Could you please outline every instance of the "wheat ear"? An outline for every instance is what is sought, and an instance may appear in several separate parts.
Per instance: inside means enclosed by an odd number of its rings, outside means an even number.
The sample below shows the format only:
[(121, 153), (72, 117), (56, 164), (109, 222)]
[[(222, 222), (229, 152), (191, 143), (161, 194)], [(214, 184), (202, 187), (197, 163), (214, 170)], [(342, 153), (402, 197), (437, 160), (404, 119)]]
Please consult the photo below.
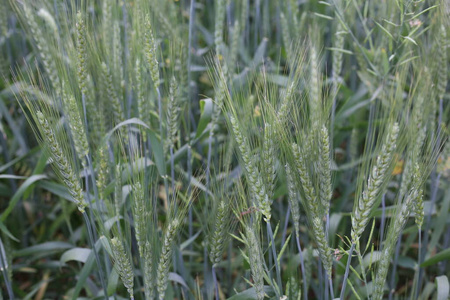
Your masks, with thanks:
[(72, 94), (68, 95), (64, 93), (63, 98), (65, 104), (69, 127), (71, 131), (73, 139), (76, 152), (79, 158), (82, 163), (84, 168), (87, 168), (87, 163), (86, 158), (89, 153), (89, 147), (84, 125), (81, 117), (79, 108), (75, 98)]
[(134, 293), (133, 289), (134, 283), (134, 276), (131, 263), (129, 258), (125, 251), (124, 247), (122, 243), (118, 238), (114, 237), (111, 241), (111, 245), (113, 256), (115, 263), (115, 267), (120, 277), (130, 296), (130, 299), (134, 300)]
[(134, 221), (135, 235), (137, 243), (140, 256), (144, 258), (145, 251), (143, 246), (146, 240), (146, 218), (145, 216), (146, 212), (145, 207), (144, 190), (141, 184), (138, 182), (132, 186), (132, 190), (134, 195), (133, 208), (133, 217)]
[(44, 116), (41, 111), (36, 112), (37, 119), (41, 127), (42, 131), (43, 138), (49, 148), (51, 156), (55, 162), (58, 168), (59, 172), (62, 177), (63, 181), (68, 189), (80, 212), (84, 213), (86, 205), (80, 183), (75, 174), (71, 166), (67, 160), (63, 151), (57, 140), (53, 130)]
[(245, 231), (246, 237), (245, 235), (247, 246), (249, 263), (250, 265), (253, 281), (253, 286), (255, 290), (256, 295), (256, 299), (260, 300), (264, 299), (265, 295), (264, 288), (264, 265), (261, 247), (260, 248), (260, 243), (255, 233), (254, 229), (247, 225)]
[(216, 11), (215, 20), (216, 18), (215, 25), (215, 29), (214, 33), (216, 49), (216, 55), (221, 55), (220, 51), (223, 45), (223, 30), (224, 26), (225, 10), (225, 0), (216, 0)]
[(113, 34), (112, 38), (113, 44), (113, 50), (112, 69), (116, 79), (122, 88), (124, 84), (123, 79), (123, 53), (121, 37), (121, 33), (120, 26), (118, 21), (115, 21), (113, 25)]
[(165, 233), (161, 252), (157, 270), (157, 288), (160, 300), (163, 300), (165, 296), (165, 292), (167, 288), (169, 271), (171, 263), (170, 264), (171, 259), (173, 244), (174, 239), (178, 228), (180, 224), (179, 219), (174, 219), (168, 226)]
[(99, 197), (101, 200), (105, 200), (105, 187), (107, 186), (109, 174), (108, 157), (108, 147), (105, 143), (98, 148), (97, 153), (98, 164), (97, 167), (97, 178), (96, 182), (99, 193)]
[(31, 30), (32, 36), (37, 48), (40, 57), (41, 57), (44, 69), (48, 76), (52, 85), (55, 90), (57, 95), (60, 95), (61, 89), (59, 78), (56, 71), (56, 67), (54, 59), (52, 59), (52, 54), (45, 39), (39, 26), (38, 25), (30, 8), (27, 4), (24, 4), (24, 14), (27, 22)]
[(292, 57), (291, 50), (291, 45), (292, 41), (291, 36), (289, 30), (289, 26), (288, 21), (284, 13), (281, 13), (280, 16), (280, 20), (282, 32), (282, 38), (286, 53), (286, 55), (288, 59)]
[(299, 233), (300, 227), (300, 211), (298, 197), (296, 189), (294, 182), (294, 178), (290, 167), (286, 163), (285, 170), (286, 168), (287, 182), (288, 190), (289, 198), (288, 196), (289, 203), (291, 207), (292, 218), (294, 223), (294, 226), (296, 233)]
[(86, 30), (84, 22), (83, 17), (80, 11), (76, 15), (77, 20), (76, 24), (77, 46), (77, 71), (79, 86), (82, 94), (87, 94), (86, 84), (87, 76), (87, 62), (86, 39)]
[(378, 268), (374, 282), (374, 291), (372, 299), (377, 300), (382, 300), (386, 278), (390, 263), (391, 258), (396, 244), (406, 223), (411, 211), (413, 211), (417, 199), (420, 195), (419, 187), (420, 185), (420, 170), (418, 165), (416, 164), (414, 168), (414, 173), (412, 183), (412, 188), (404, 201), (399, 204), (401, 206), (396, 216), (393, 220), (393, 224), (391, 224), (386, 239), (380, 262), (379, 261)]
[(321, 105), (321, 91), (320, 80), (319, 76), (320, 72), (319, 66), (318, 57), (315, 46), (311, 44), (310, 51), (310, 99), (309, 104), (312, 123), (314, 129), (320, 115)]
[(319, 181), (320, 187), (319, 196), (323, 207), (324, 215), (326, 215), (329, 213), (330, 203), (332, 196), (331, 168), (330, 147), (329, 137), (327, 127), (323, 126), (320, 132), (320, 148), (319, 150), (320, 154), (320, 158), (319, 162), (320, 166), (319, 168), (320, 172)]
[(265, 185), (267, 189), (267, 195), (272, 198), (275, 185), (276, 171), (276, 160), (275, 162), (277, 148), (276, 148), (274, 128), (266, 122), (264, 133), (264, 143), (262, 149), (263, 175), (265, 179)]
[(304, 193), (307, 207), (310, 213), (309, 218), (317, 245), (319, 250), (319, 254), (329, 278), (331, 278), (332, 266), (332, 259), (331, 250), (328, 245), (323, 224), (320, 218), (320, 208), (319, 201), (315, 193), (314, 187), (311, 181), (309, 173), (308, 173), (304, 156), (299, 146), (293, 143), (292, 147), (297, 170), (298, 172)]
[(227, 218), (229, 210), (228, 211), (229, 206), (227, 201), (225, 199), (221, 199), (217, 210), (215, 226), (212, 235), (210, 242), (210, 259), (212, 264), (218, 264), (222, 259), (223, 250), (225, 245), (225, 241), (228, 233), (226, 232), (227, 226)]
[(397, 139), (399, 131), (399, 127), (397, 123), (393, 123), (389, 128), (383, 145), (374, 167), (373, 167), (366, 186), (355, 207), (354, 212), (352, 215), (352, 239), (355, 244), (364, 230), (369, 220), (369, 217), (375, 202), (380, 193), (381, 188), (390, 165), (396, 148)]
[[(150, 103), (149, 98), (145, 96), (144, 91), (142, 80), (141, 61), (137, 58), (135, 65), (134, 74), (135, 72), (135, 81), (136, 95), (138, 107), (138, 113), (139, 117), (145, 124), (150, 125)], [(147, 140), (147, 131), (143, 129), (142, 133), (143, 141), (146, 142)]]
[(153, 249), (149, 241), (145, 241), (144, 254), (144, 287), (145, 299), (150, 299), (150, 300), (154, 299), (155, 294), (154, 287), (155, 282), (153, 266), (154, 266), (153, 259)]
[(269, 222), (271, 217), (271, 202), (268, 196), (260, 174), (251, 155), (250, 148), (248, 144), (247, 138), (244, 137), (242, 133), (239, 125), (236, 119), (232, 116), (230, 116), (230, 120), (232, 127), (244, 165), (249, 183), (250, 188), (255, 196), (258, 206), (265, 218), (265, 222)]
[(168, 121), (167, 128), (168, 132), (167, 137), (167, 141), (169, 148), (174, 146), (176, 142), (177, 138), (178, 126), (178, 122), (180, 114), (180, 109), (178, 95), (178, 85), (175, 78), (173, 76), (170, 84), (169, 95), (169, 101), (167, 111), (167, 123)]
[(151, 76), (155, 89), (158, 89), (160, 84), (159, 68), (156, 51), (156, 42), (154, 38), (150, 17), (149, 15), (146, 15), (145, 20), (145, 29), (146, 27), (145, 34), (145, 51), (147, 62), (150, 67), (150, 72)]

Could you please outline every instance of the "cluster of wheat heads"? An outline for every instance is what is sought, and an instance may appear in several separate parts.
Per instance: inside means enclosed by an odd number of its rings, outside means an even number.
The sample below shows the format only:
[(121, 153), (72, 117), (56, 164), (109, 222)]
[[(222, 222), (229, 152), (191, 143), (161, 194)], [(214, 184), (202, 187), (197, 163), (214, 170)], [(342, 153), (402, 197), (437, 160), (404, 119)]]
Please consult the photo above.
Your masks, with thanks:
[[(364, 141), (364, 151), (360, 158), (351, 158), (358, 171), (352, 192), (345, 199), (353, 197), (354, 208), (350, 214), (351, 230), (348, 236), (330, 227), (330, 208), (333, 204), (334, 176), (340, 171), (330, 150), (330, 122), (335, 94), (323, 85), (315, 46), (312, 42), (308, 48), (307, 61), (304, 52), (291, 47), (296, 62), (287, 79), (286, 89), (268, 80), (270, 75), (264, 69), (249, 81), (248, 90), (234, 90), (233, 85), (229, 85), (224, 111), (236, 145), (236, 151), (244, 176), (244, 207), (253, 209), (254, 218), (242, 225), (242, 240), (249, 250), (248, 262), (251, 268), (256, 299), (264, 299), (263, 281), (272, 287), (271, 291), (277, 298), (290, 294), (290, 286), (280, 278), (290, 278), (291, 269), (286, 268), (286, 275), (280, 274), (284, 253), (292, 234), (300, 236), (301, 209), (308, 229), (304, 233), (311, 237), (309, 247), (313, 246), (319, 260), (319, 280), (324, 288), (315, 292), (317, 297), (325, 299), (339, 296), (342, 300), (352, 294), (358, 297), (383, 298), (387, 285), (387, 273), (393, 259), (394, 250), (410, 217), (414, 217), (420, 238), (424, 212), (423, 199), (423, 187), (443, 144), (438, 139), (449, 135), (427, 130), (436, 120), (426, 120), (422, 117), (434, 112), (424, 105), (423, 95), (429, 92), (426, 88), (427, 77), (416, 80), (410, 78), (405, 70), (418, 65), (399, 66), (392, 80), (393, 84), (385, 88), (383, 101), (375, 101), (367, 117), (368, 127)], [(293, 231), (290, 236), (285, 226), (278, 249), (271, 230), (273, 219), (281, 227), (282, 216), (273, 217), (274, 185), (278, 178), (284, 181), (288, 191), (289, 208), (285, 221), (292, 215)], [(298, 263), (300, 268), (303, 297), (308, 299), (311, 271), (307, 265), (304, 248), (297, 239)], [(226, 80), (226, 76), (220, 63), (216, 62), (214, 75), (217, 81), (217, 91)], [(376, 211), (381, 211), (381, 228), (376, 229), (380, 239), (375, 243), (374, 235)], [(417, 264), (410, 295), (417, 298), (416, 291), (420, 270)], [(386, 220), (386, 197), (394, 204), (389, 214), (390, 222)], [(400, 164), (404, 164), (402, 176), (395, 179), (396, 171)], [(358, 270), (351, 264), (353, 255), (358, 258)], [(266, 249), (267, 255), (261, 262), (259, 249)], [(262, 220), (267, 227), (267, 235), (261, 234)], [(408, 95), (403, 92), (404, 85), (410, 85)], [(399, 181), (398, 190), (388, 185)], [(330, 230), (340, 237), (340, 241), (330, 235)], [(416, 257), (418, 265), (423, 258), (419, 253)], [(366, 229), (371, 222), (372, 229), (368, 234)], [(351, 285), (351, 291), (346, 289), (347, 285)], [(344, 256), (347, 264), (341, 263)], [(287, 264), (290, 257), (284, 257)]]
[[(417, 266), (427, 258), (429, 238), (419, 231), (430, 224), (424, 201), (432, 202), (442, 171), (434, 166), (448, 135), (443, 102), (446, 87), (445, 26), (414, 24), (422, 11), (443, 20), (436, 6), (412, 8), (404, 3), (383, 5), (352, 3), (323, 4), (326, 10), (309, 17), (296, 1), (283, 1), (284, 7), (268, 0), (262, 11), (250, 11), (261, 6), (251, 1), (116, 1), (13, 1), (37, 58), (16, 76), (17, 98), (59, 179), (83, 217), (87, 236), (97, 268), (91, 283), (101, 288), (84, 290), (90, 297), (126, 296), (132, 299), (222, 299), (234, 295), (240, 299), (332, 299), (393, 297), (398, 257), (397, 242), (407, 235), (410, 244), (418, 238), (420, 251), (409, 254), (417, 259), (409, 297), (424, 294), (424, 269)], [(434, 47), (442, 62), (432, 69), (419, 60), (432, 50), (417, 45), (426, 29), (439, 34)], [(376, 25), (375, 30), (364, 21), (369, 11), (390, 21)], [(327, 46), (321, 31), (322, 21), (333, 25), (332, 37)], [(208, 19), (203, 26), (195, 14), (213, 10), (214, 20)], [(331, 76), (324, 77), (324, 60), (331, 55)], [(344, 66), (358, 68), (357, 78), (343, 73)], [(279, 24), (270, 18), (269, 11), (279, 9)], [(84, 286), (81, 282), (69, 295), (76, 298)], [(275, 52), (278, 30), (283, 53)], [(212, 97), (197, 102), (200, 92)], [(351, 92), (354, 82), (361, 83), (360, 90)], [(296, 31), (312, 21), (311, 29)], [(436, 90), (428, 89), (436, 81)]]

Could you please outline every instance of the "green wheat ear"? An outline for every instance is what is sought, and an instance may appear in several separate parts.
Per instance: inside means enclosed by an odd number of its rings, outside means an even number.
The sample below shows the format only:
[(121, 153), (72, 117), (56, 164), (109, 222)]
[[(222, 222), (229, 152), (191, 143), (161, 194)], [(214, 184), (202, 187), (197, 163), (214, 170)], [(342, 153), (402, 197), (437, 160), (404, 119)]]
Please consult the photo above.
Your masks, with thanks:
[(285, 167), (286, 171), (287, 181), (289, 197), (288, 198), (291, 207), (292, 217), (294, 223), (294, 227), (297, 234), (299, 234), (300, 230), (300, 211), (298, 197), (296, 188), (293, 175), (291, 169), (287, 163)]
[(242, 131), (238, 122), (233, 116), (230, 116), (230, 120), (237, 144), (243, 161), (250, 187), (258, 204), (259, 208), (264, 216), (266, 222), (269, 222), (271, 218), (271, 202), (267, 194), (263, 179), (259, 171), (254, 162), (247, 138), (242, 134)]
[(329, 137), (327, 127), (323, 126), (320, 132), (320, 139), (319, 143), (320, 147), (319, 151), (320, 155), (319, 166), (319, 174), (320, 172), (319, 181), (320, 186), (319, 197), (323, 206), (324, 215), (328, 215), (330, 207), (330, 203), (332, 196), (331, 167), (330, 148)]
[(135, 235), (137, 243), (140, 256), (144, 257), (145, 253), (144, 244), (146, 240), (147, 233), (146, 226), (147, 228), (146, 215), (145, 198), (144, 190), (141, 183), (137, 182), (132, 186), (132, 190), (134, 194), (133, 209), (134, 226), (135, 230)]
[(417, 163), (414, 167), (414, 171), (412, 183), (412, 187), (406, 196), (405, 194), (403, 199), (399, 199), (396, 216), (392, 219), (384, 246), (381, 259), (378, 265), (378, 268), (374, 282), (374, 286), (373, 299), (378, 300), (382, 300), (383, 298), (384, 287), (388, 271), (390, 264), (390, 260), (393, 254), (395, 246), (407, 221), (410, 214), (414, 209), (415, 204), (420, 196), (421, 171)]
[(170, 84), (169, 97), (169, 101), (167, 111), (167, 123), (168, 121), (167, 128), (168, 132), (167, 137), (167, 143), (169, 148), (174, 146), (177, 140), (178, 125), (178, 121), (180, 116), (180, 111), (181, 111), (179, 103), (178, 84), (173, 76)]
[(155, 293), (155, 289), (154, 291), (155, 286), (154, 265), (154, 252), (152, 246), (149, 241), (146, 241), (144, 248), (144, 257), (143, 255), (144, 261), (144, 291), (146, 299), (154, 299)]
[(48, 148), (51, 156), (57, 166), (57, 169), (77, 206), (80, 212), (84, 213), (86, 205), (80, 183), (76, 176), (63, 151), (57, 139), (53, 130), (50, 126), (49, 123), (41, 111), (37, 111), (36, 114), (37, 119), (40, 125), (41, 131), (45, 144)]
[(51, 84), (55, 90), (57, 95), (60, 95), (61, 89), (61, 85), (60, 79), (58, 76), (55, 61), (52, 57), (52, 53), (49, 47), (48, 41), (46, 41), (40, 27), (37, 23), (34, 16), (32, 9), (27, 5), (29, 4), (24, 4), (23, 9), (24, 15), (32, 34), (32, 38), (35, 43), (45, 71), (49, 77)]
[(157, 288), (160, 300), (164, 300), (166, 289), (167, 289), (169, 272), (170, 267), (171, 263), (170, 264), (172, 254), (173, 244), (177, 231), (177, 230), (180, 225), (180, 221), (175, 218), (168, 226), (164, 235), (164, 239), (161, 252), (157, 270)]
[(381, 188), (384, 181), (393, 158), (394, 153), (396, 149), (397, 141), (399, 130), (399, 125), (395, 123), (390, 126), (379, 155), (377, 158), (376, 163), (371, 172), (366, 186), (355, 207), (354, 212), (352, 215), (352, 239), (355, 244), (363, 232), (369, 220), (369, 217), (376, 200), (380, 193)]
[(115, 236), (111, 241), (111, 245), (113, 256), (115, 263), (115, 267), (120, 276), (122, 281), (128, 292), (130, 296), (130, 299), (134, 300), (134, 289), (133, 291), (134, 283), (134, 275), (131, 263), (129, 258), (121, 241)]
[(308, 216), (310, 225), (311, 225), (313, 234), (318, 247), (320, 257), (329, 278), (331, 278), (332, 272), (332, 259), (331, 250), (328, 244), (325, 232), (321, 218), (321, 210), (320, 201), (317, 196), (306, 165), (304, 154), (300, 147), (294, 143), (292, 147), (296, 169), (300, 178), (301, 185), (304, 192), (306, 207), (309, 212)]
[(248, 254), (248, 258), (254, 283), (253, 286), (255, 290), (256, 294), (256, 299), (260, 300), (264, 299), (265, 295), (264, 288), (264, 264), (261, 246), (254, 229), (249, 225), (245, 225), (245, 238)]
[(160, 82), (159, 68), (156, 50), (157, 48), (156, 41), (155, 41), (151, 23), (150, 16), (147, 14), (145, 17), (145, 51), (147, 62), (150, 67), (150, 72), (153, 83), (156, 91), (159, 88)]
[(69, 127), (71, 131), (73, 139), (76, 152), (79, 158), (82, 163), (85, 169), (87, 165), (87, 157), (89, 153), (89, 146), (87, 138), (85, 131), (85, 127), (81, 117), (79, 108), (77, 102), (75, 98), (72, 94), (68, 94), (63, 91), (63, 100), (65, 105), (66, 111), (68, 118)]
[(87, 87), (86, 83), (87, 79), (87, 62), (86, 39), (86, 30), (84, 22), (83, 17), (80, 11), (77, 14), (76, 30), (77, 38), (77, 70), (79, 85), (81, 91), (85, 96), (87, 93)]
[(228, 224), (227, 224), (229, 212), (229, 204), (227, 200), (221, 199), (217, 209), (215, 225), (214, 230), (210, 239), (210, 259), (212, 264), (217, 264), (221, 262), (224, 248), (226, 239), (228, 234), (227, 229)]

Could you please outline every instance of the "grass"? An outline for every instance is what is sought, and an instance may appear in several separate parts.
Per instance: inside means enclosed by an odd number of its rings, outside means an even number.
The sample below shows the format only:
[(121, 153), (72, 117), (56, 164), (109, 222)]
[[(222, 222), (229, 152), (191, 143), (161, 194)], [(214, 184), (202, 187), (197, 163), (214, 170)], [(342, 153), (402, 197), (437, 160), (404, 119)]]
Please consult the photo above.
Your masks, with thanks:
[(2, 299), (102, 299), (408, 299), (446, 299), (450, 296), (448, 254), (450, 239), (449, 131), (448, 54), (449, 5), (443, 0), (436, 3), (404, 1), (248, 1), (222, 0), (186, 1), (41, 0), (32, 2), (1, 0), (2, 10), (0, 17), (0, 125), (0, 212), (0, 286)]

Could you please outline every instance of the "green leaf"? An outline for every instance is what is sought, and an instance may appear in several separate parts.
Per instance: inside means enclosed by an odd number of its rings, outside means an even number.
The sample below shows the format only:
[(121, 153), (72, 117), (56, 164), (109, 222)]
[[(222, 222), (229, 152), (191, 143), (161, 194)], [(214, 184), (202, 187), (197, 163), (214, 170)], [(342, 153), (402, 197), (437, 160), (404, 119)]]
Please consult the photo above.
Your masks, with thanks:
[(3, 223), (3, 222), (0, 221), (0, 230), (7, 236), (13, 240), (17, 242), (19, 242), (19, 240), (11, 234), (11, 233)]
[(179, 275), (175, 273), (171, 272), (169, 274), (169, 278), (167, 278), (171, 281), (178, 283), (187, 289), (188, 289), (188, 287), (184, 279)]
[(80, 248), (76, 247), (64, 252), (60, 259), (60, 263), (63, 265), (64, 264), (68, 261), (78, 261), (83, 263), (87, 263), (86, 262), (92, 250), (90, 249), (84, 248)]
[(180, 249), (181, 251), (185, 249), (188, 246), (193, 243), (198, 236), (199, 236), (202, 231), (201, 230), (199, 231), (194, 235), (186, 241), (184, 242), (180, 245)]
[(404, 36), (403, 38), (411, 42), (417, 46), (418, 45), (416, 41), (410, 37), (408, 36)]
[(446, 249), (438, 253), (425, 261), (421, 264), (421, 267), (427, 267), (436, 264), (441, 261), (450, 259), (450, 248), (448, 249)]
[(7, 174), (2, 174), (1, 176), (0, 174), (0, 179), (15, 179), (20, 180), (25, 179), (28, 177), (24, 176), (11, 175)]
[(213, 111), (213, 106), (214, 108), (213, 102), (211, 98), (206, 98), (208, 99), (204, 99), (200, 100), (200, 106), (201, 114), (197, 129), (196, 136), (197, 139), (203, 132), (207, 126), (211, 119), (211, 118)]
[[(77, 283), (73, 292), (72, 296), (72, 300), (76, 300), (77, 299), (79, 294), (83, 288), (85, 284), (88, 277), (91, 273), (95, 263), (95, 256), (93, 251), (91, 251), (83, 267), (79, 273), (79, 275), (77, 279)], [(104, 237), (100, 237), (95, 244), (95, 251), (98, 251), (97, 252), (101, 249), (103, 242)]]
[(393, 37), (391, 33), (384, 27), (380, 24), (378, 22), (374, 21), (379, 28), (384, 32), (392, 39), (393, 39)]
[(33, 246), (22, 249), (15, 251), (15, 257), (30, 256), (30, 255), (39, 254), (44, 254), (49, 255), (55, 252), (57, 252), (68, 249), (73, 248), (73, 245), (69, 243), (64, 242), (60, 242), (56, 241), (58, 242), (47, 242)]
[(264, 55), (265, 55), (268, 42), (268, 38), (263, 38), (263, 39), (256, 50), (256, 51), (251, 63), (250, 64), (250, 70), (255, 70), (264, 60)]
[(436, 287), (437, 291), (437, 300), (447, 300), (449, 299), (450, 289), (450, 285), (447, 276), (443, 275), (435, 278)]
[(157, 137), (155, 132), (151, 131), (147, 132), (151, 144), (152, 150), (154, 157), (155, 163), (159, 173), (162, 176), (166, 175), (166, 166), (163, 146), (159, 138)]
[(22, 154), (28, 152), (28, 147), (22, 135), (21, 127), (17, 125), (15, 121), (12, 117), (8, 109), (5, 105), (2, 99), (0, 99), (0, 116), (4, 117), (9, 126), (8, 126), (11, 131), (12, 131), (14, 139), (17, 141), (20, 146), (22, 150)]
[(107, 294), (109, 296), (111, 296), (116, 292), (119, 281), (119, 275), (116, 270), (116, 268), (112, 268), (111, 272), (108, 279)]
[(12, 198), (11, 199), (8, 206), (5, 210), (1, 215), (0, 217), (0, 221), (4, 222), (15, 206), (21, 198), (23, 194), (27, 189), (29, 187), (35, 183), (36, 182), (45, 178), (48, 178), (44, 175), (34, 175), (25, 180), (25, 181), (16, 192)]
[(410, 257), (404, 256), (399, 256), (398, 261), (398, 265), (404, 268), (408, 268), (409, 269), (414, 270), (417, 264), (416, 260), (415, 260)]
[(103, 139), (102, 143), (106, 143), (110, 138), (114, 132), (118, 130), (120, 128), (125, 126), (134, 124), (136, 125), (140, 125), (148, 129), (150, 129), (150, 127), (141, 120), (137, 118), (131, 118), (117, 124), (113, 129), (112, 129), (109, 131), (108, 132)]
[(382, 251), (374, 251), (365, 255), (363, 260), (362, 263), (365, 267), (367, 267), (372, 264), (378, 262), (382, 257)]
[(12, 160), (5, 164), (0, 167), (0, 173), (5, 172), (8, 168), (25, 159), (33, 155), (39, 151), (40, 149), (40, 147), (36, 147), (29, 151), (25, 154)]
[[(250, 288), (227, 299), (230, 300), (251, 300), (258, 299), (256, 296), (256, 292), (254, 288)], [(267, 296), (271, 297), (275, 296), (275, 294), (272, 287), (268, 286), (264, 286), (264, 290), (267, 295)]]
[(55, 195), (67, 200), (74, 203), (73, 199), (68, 190), (64, 185), (54, 182), (52, 182), (45, 180), (38, 183), (38, 186), (50, 192)]
[(409, 19), (410, 21), (425, 13), (426, 12), (439, 6), (440, 5), (434, 5), (432, 6), (431, 6), (415, 15)]

